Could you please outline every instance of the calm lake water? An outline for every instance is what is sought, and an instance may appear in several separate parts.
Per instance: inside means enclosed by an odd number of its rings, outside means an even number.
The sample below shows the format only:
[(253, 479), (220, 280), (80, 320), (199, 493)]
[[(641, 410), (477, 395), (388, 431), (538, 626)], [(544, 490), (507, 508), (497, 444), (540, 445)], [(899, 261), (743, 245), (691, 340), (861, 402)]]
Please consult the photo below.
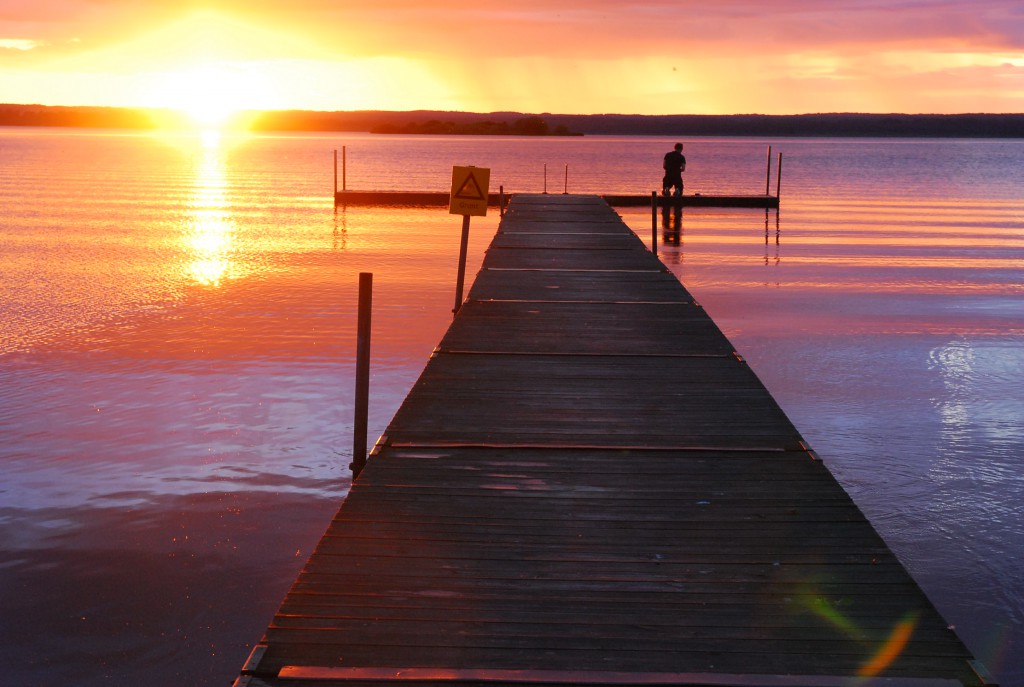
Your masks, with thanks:
[[(391, 137), (360, 135), (216, 136), (0, 128), (0, 656), (9, 685), (228, 685), (341, 502), (349, 483), (357, 273), (375, 273), (370, 441), (386, 426), (450, 321), (461, 220), (440, 209), (333, 208), (332, 151), (346, 146), (348, 188), (447, 190), (453, 164), (490, 167), (492, 190), (649, 193), (660, 184), (660, 158), (675, 140), (639, 137), (547, 139)], [(684, 139), (687, 192), (764, 192), (766, 145), (783, 154), (782, 211), (691, 209), (659, 229), (660, 255), (715, 319), (974, 653), (1004, 685), (1024, 686), (1024, 233), (1024, 141)], [(469, 273), (474, 275), (499, 220), (493, 215), (472, 222)], [(619, 210), (642, 238), (651, 240), (650, 211)]]

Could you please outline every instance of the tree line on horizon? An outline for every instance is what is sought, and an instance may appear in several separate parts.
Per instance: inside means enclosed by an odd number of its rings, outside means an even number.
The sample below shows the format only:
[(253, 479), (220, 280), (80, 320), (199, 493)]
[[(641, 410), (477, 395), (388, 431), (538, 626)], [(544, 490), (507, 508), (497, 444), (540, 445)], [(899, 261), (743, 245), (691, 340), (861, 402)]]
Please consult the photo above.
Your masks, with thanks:
[(537, 136), (578, 136), (584, 134), (573, 132), (564, 124), (559, 124), (553, 127), (542, 117), (534, 115), (517, 118), (513, 122), (489, 119), (469, 122), (457, 122), (450, 120), (431, 119), (425, 122), (415, 121), (402, 124), (396, 123), (381, 123), (372, 128), (369, 133), (392, 134), (457, 135)]
[[(249, 128), (260, 131), (363, 132), (416, 134), (549, 135), (654, 135), (675, 137), (698, 136), (807, 137), (929, 137), (1024, 138), (1024, 113), (911, 114), (828, 113), (792, 115), (641, 115), (619, 114), (576, 115), (505, 112), (480, 113), (419, 110), (415, 111), (317, 111), (283, 110), (249, 113)], [(75, 127), (145, 129), (171, 125), (186, 126), (187, 117), (172, 110), (150, 110), (130, 108), (0, 104), (0, 126)]]

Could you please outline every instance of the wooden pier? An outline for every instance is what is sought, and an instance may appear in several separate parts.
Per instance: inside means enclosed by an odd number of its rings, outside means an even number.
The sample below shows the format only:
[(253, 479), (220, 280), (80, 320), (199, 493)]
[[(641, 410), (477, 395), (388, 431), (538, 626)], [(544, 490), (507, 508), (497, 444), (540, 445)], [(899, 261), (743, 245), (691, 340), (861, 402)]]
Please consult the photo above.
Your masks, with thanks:
[(970, 654), (707, 314), (603, 200), (594, 196), (517, 195), (503, 220), (467, 300), (396, 415), (236, 682), (237, 687), (433, 685), (735, 685), (740, 687), (945, 686), (986, 684)]
[[(336, 206), (428, 207), (447, 207), (450, 201), (449, 192), (411, 191), (345, 191), (334, 191), (334, 201)], [(779, 209), (779, 197), (771, 195), (688, 194), (681, 197), (669, 197), (657, 196), (657, 206), (746, 208)], [(599, 196), (613, 207), (628, 207), (651, 206), (652, 199), (650, 195), (607, 194)], [(502, 201), (502, 194), (490, 193), (488, 203), (497, 208)], [(553, 199), (565, 194), (549, 194)], [(510, 194), (505, 197), (505, 203), (510, 199)]]
[[(652, 199), (652, 195), (620, 194), (605, 194), (598, 196), (612, 207), (651, 207), (652, 202), (659, 207), (701, 207), (779, 209), (781, 192), (782, 153), (778, 154), (776, 173), (775, 195), (770, 195), (772, 148), (768, 145), (767, 150), (765, 194), (705, 194), (699, 193), (668, 197), (659, 195)], [(425, 191), (369, 191), (349, 190), (347, 184), (347, 152), (343, 145), (341, 173), (342, 189), (338, 188), (339, 173), (338, 150), (334, 150), (334, 206), (429, 207), (448, 206), (451, 199), (449, 192)], [(488, 205), (502, 208), (512, 196), (503, 192), (488, 194)], [(547, 169), (544, 165), (544, 196), (548, 196)], [(564, 191), (562, 195), (568, 195), (568, 165), (566, 165)]]

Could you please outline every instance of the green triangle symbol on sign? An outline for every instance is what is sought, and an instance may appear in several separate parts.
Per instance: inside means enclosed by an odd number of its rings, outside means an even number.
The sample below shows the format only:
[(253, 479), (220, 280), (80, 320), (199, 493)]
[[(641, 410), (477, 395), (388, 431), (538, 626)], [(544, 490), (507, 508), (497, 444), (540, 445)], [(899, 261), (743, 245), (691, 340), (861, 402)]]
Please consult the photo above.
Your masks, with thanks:
[(485, 197), (474, 175), (470, 173), (455, 193), (454, 197), (459, 199), (474, 200), (485, 200)]

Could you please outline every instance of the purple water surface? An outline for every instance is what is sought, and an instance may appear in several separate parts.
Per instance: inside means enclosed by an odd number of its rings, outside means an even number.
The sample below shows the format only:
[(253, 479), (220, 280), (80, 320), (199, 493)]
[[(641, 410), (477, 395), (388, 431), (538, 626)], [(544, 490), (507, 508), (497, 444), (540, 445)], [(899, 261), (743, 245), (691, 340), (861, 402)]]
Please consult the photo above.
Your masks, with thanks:
[[(636, 137), (559, 139), (380, 137), (358, 134), (243, 137), (0, 129), (0, 308), (0, 618), (5, 685), (229, 684), (346, 493), (351, 449), (355, 295), (359, 271), (375, 273), (370, 442), (383, 430), (450, 322), (461, 220), (437, 209), (333, 208), (332, 150), (346, 146), (348, 187), (446, 190), (452, 164), (490, 166), (492, 184), (514, 191), (649, 193), (657, 183), (660, 156), (675, 141)], [(658, 231), (661, 257), (711, 314), (967, 643), (1005, 685), (1024, 685), (1024, 517), (1024, 400), (1019, 381), (1024, 374), (1024, 141), (686, 140), (688, 192), (764, 192), (767, 143), (784, 154), (781, 212), (691, 209)], [(473, 276), (498, 222), (494, 216), (472, 220), (469, 276)], [(620, 210), (641, 238), (651, 239), (649, 210)]]

